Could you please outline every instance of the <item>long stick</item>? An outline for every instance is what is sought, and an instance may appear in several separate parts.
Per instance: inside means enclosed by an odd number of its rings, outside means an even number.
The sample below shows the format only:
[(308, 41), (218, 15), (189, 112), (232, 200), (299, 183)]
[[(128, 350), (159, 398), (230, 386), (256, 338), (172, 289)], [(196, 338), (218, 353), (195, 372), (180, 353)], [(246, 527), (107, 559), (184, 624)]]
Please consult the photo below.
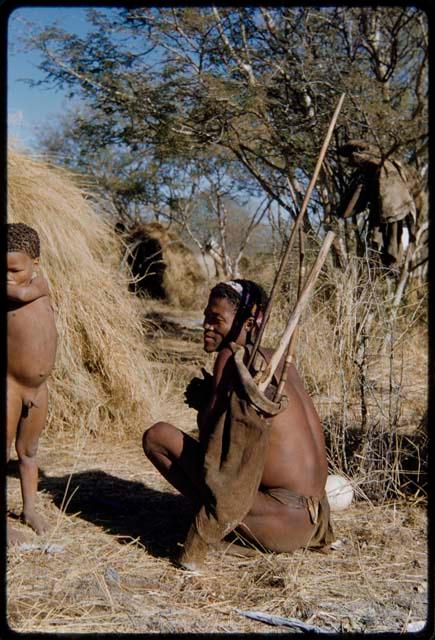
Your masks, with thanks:
[(344, 100), (345, 94), (343, 93), (340, 98), (332, 118), (316, 164), (314, 172), (305, 194), (301, 208), (294, 222), (286, 250), (275, 278), (270, 295), (268, 303), (265, 310), (263, 321), (259, 329), (247, 366), (251, 366), (261, 341), (264, 330), (270, 315), (276, 291), (279, 285), (290, 254), (292, 249), (297, 230), (301, 223), (306, 210), (319, 173), (340, 111)]
[(359, 183), (356, 188), (350, 200), (342, 217), (345, 219), (349, 218), (353, 213), (354, 208), (358, 200), (361, 193), (363, 187), (363, 183)]
[(282, 336), (279, 344), (272, 356), (268, 365), (264, 371), (259, 374), (258, 389), (263, 393), (270, 382), (275, 371), (286, 349), (299, 320), (301, 314), (308, 301), (316, 280), (324, 263), (333, 240), (335, 236), (334, 232), (329, 231), (326, 236), (320, 251), (308, 277), (306, 281), (301, 295), (289, 320), (286, 328)]
[[(285, 360), (280, 379), (274, 398), (274, 402), (279, 402), (287, 380), (289, 368), (290, 365), (293, 360), (296, 344), (298, 332), (298, 328), (296, 327), (291, 337), (286, 354)], [(301, 226), (299, 229), (299, 267), (297, 293), (297, 301), (301, 297), (302, 286), (305, 274), (304, 255), (304, 233)]]

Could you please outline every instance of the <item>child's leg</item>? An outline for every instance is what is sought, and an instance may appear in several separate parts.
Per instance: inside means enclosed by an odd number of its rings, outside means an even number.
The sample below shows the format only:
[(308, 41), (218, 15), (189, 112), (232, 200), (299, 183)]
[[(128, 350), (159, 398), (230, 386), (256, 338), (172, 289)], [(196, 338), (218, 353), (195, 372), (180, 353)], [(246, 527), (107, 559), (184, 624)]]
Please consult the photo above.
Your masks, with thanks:
[(25, 523), (32, 527), (38, 534), (42, 533), (48, 529), (48, 524), (41, 516), (36, 513), (35, 506), (38, 481), (38, 468), (36, 460), (36, 455), (38, 446), (39, 438), (46, 421), (48, 400), (47, 387), (45, 382), (38, 391), (37, 400), (37, 405), (30, 408), (27, 414), (23, 414), (19, 424), (16, 442), (16, 450), (18, 455), (23, 505), (22, 517)]
[[(22, 411), (22, 397), (20, 389), (13, 379), (8, 378), (7, 383), (7, 437), (6, 462), (9, 462), (12, 444), (15, 438)], [(26, 535), (17, 529), (9, 525), (9, 522), (7, 525), (7, 544), (18, 544), (29, 541)]]
[(145, 432), (143, 438), (143, 447), (146, 455), (152, 463), (166, 479), (171, 484), (181, 493), (195, 501), (200, 501), (203, 484), (203, 461), (204, 457), (199, 443), (191, 437), (167, 422), (157, 422)]
[(13, 379), (7, 378), (7, 437), (6, 460), (7, 463), (10, 458), (10, 453), (13, 441), (16, 435), (22, 411), (22, 395), (19, 387)]

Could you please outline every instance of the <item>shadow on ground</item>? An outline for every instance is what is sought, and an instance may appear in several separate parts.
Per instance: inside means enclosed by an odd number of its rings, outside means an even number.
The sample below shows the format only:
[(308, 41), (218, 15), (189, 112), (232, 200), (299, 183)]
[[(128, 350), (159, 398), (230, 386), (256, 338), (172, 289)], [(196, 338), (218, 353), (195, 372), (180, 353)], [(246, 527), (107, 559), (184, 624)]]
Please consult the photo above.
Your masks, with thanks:
[[(117, 536), (120, 543), (128, 543), (137, 538), (152, 555), (160, 557), (172, 556), (177, 551), (177, 543), (184, 541), (194, 513), (192, 504), (186, 497), (152, 489), (141, 483), (127, 480), (114, 476), (100, 470), (89, 470), (59, 477), (47, 477), (41, 469), (38, 489), (51, 495), (56, 506), (68, 514), (73, 514), (104, 529), (108, 533)], [(17, 464), (11, 461), (6, 469), (9, 476), (16, 476), (18, 472)]]

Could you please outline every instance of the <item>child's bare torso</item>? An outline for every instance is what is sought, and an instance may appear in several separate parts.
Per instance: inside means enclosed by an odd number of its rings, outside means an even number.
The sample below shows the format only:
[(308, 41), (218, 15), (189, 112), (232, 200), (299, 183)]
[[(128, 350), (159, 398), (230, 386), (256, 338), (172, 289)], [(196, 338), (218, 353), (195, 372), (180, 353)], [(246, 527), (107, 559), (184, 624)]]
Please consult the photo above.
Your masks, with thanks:
[(48, 296), (43, 296), (25, 304), (10, 304), (7, 316), (7, 333), (8, 363), (7, 367), (8, 377), (12, 377), (16, 383), (28, 388), (37, 388), (46, 380), (54, 366), (57, 342), (57, 334), (52, 306)]

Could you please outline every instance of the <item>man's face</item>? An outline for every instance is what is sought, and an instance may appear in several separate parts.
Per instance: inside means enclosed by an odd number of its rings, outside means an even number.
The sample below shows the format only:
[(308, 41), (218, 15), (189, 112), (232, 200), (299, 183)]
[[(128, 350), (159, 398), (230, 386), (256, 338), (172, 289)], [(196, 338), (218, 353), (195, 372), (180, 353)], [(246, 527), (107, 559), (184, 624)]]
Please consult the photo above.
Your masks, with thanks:
[(236, 309), (230, 301), (224, 298), (210, 298), (204, 312), (204, 319), (203, 323), (204, 331), (204, 350), (208, 353), (218, 351), (221, 347), (223, 342), (228, 335), (232, 327), (236, 313)]
[(35, 266), (38, 264), (38, 259), (33, 260), (26, 253), (15, 251), (7, 253), (7, 283), (20, 286), (29, 284), (33, 274)]

